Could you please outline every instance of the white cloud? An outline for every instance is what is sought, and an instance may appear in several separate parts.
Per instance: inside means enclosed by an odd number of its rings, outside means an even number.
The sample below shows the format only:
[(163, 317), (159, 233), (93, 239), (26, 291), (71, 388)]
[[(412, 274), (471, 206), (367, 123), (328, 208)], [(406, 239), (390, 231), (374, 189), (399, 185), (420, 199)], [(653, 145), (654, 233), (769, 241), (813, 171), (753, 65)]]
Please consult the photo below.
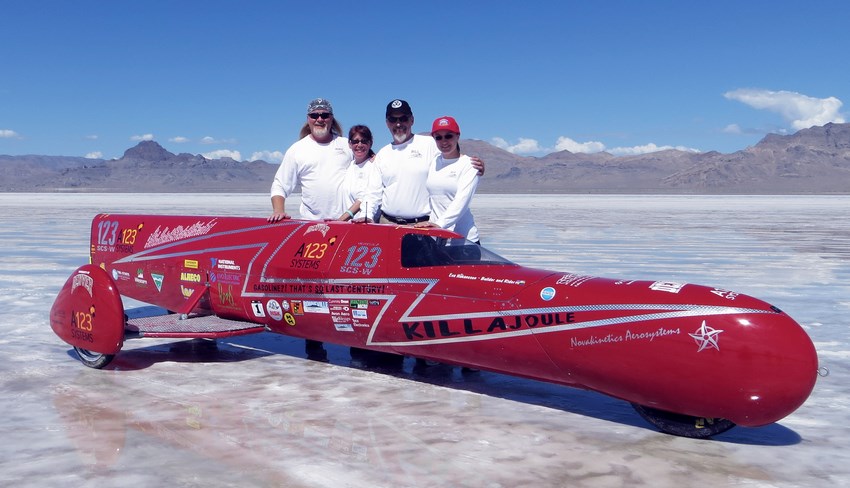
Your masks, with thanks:
[(89, 135), (85, 136), (85, 139), (88, 140), (98, 140), (99, 138), (99, 136), (95, 134), (91, 134), (93, 135)]
[(728, 124), (722, 131), (722, 132), (732, 134), (742, 134), (743, 132), (741, 128), (738, 124)]
[(249, 161), (263, 160), (270, 163), (277, 163), (282, 161), (283, 156), (283, 152), (279, 151), (259, 151), (253, 153), (250, 158)]
[(152, 134), (146, 134), (142, 135), (134, 135), (130, 137), (131, 142), (132, 141), (149, 141), (154, 139), (154, 135)]
[(526, 138), (520, 138), (518, 143), (514, 145), (510, 145), (506, 140), (495, 136), (492, 141), (495, 146), (515, 154), (527, 154), (540, 152), (544, 150), (544, 149), (540, 147), (537, 140)]
[(104, 158), (102, 152), (98, 151), (92, 151), (94, 152), (90, 152), (85, 155), (85, 158), (92, 159), (100, 159)]
[(222, 149), (204, 153), (203, 152), (202, 156), (208, 159), (217, 159), (225, 157), (231, 158), (237, 161), (241, 161), (241, 155), (239, 151), (225, 149)]
[(820, 99), (789, 91), (779, 91), (748, 89), (739, 89), (724, 93), (725, 98), (738, 101), (757, 109), (768, 110), (780, 114), (796, 130), (823, 125), (830, 122), (845, 123), (844, 115), (839, 111), (843, 103), (838, 98), (832, 97)]
[(608, 152), (617, 156), (638, 155), (645, 154), (667, 150), (678, 150), (680, 151), (697, 153), (701, 152), (700, 150), (683, 146), (671, 146), (667, 145), (663, 146), (658, 146), (652, 142), (644, 145), (628, 147), (619, 147), (610, 149)]
[(205, 136), (199, 141), (203, 144), (235, 144), (237, 140), (233, 139), (216, 139), (210, 136)]
[(659, 146), (653, 143), (638, 146), (626, 147), (619, 147), (608, 150), (603, 142), (594, 141), (578, 142), (566, 136), (561, 136), (557, 140), (554, 148), (541, 147), (535, 139), (520, 138), (519, 143), (511, 146), (506, 140), (497, 137), (492, 139), (492, 143), (496, 146), (516, 154), (548, 153), (565, 150), (574, 153), (590, 154), (605, 151), (618, 156), (644, 154), (673, 149), (688, 152), (700, 153), (700, 150), (683, 146)]
[(176, 136), (169, 139), (169, 142), (178, 143), (184, 143), (189, 142), (189, 139), (185, 137), (180, 136)]
[(605, 146), (603, 143), (595, 141), (591, 141), (580, 143), (566, 136), (562, 136), (558, 138), (555, 147), (556, 152), (566, 150), (572, 153), (593, 153), (600, 152), (605, 150)]
[(20, 138), (19, 134), (13, 130), (5, 129), (0, 129), (0, 138)]

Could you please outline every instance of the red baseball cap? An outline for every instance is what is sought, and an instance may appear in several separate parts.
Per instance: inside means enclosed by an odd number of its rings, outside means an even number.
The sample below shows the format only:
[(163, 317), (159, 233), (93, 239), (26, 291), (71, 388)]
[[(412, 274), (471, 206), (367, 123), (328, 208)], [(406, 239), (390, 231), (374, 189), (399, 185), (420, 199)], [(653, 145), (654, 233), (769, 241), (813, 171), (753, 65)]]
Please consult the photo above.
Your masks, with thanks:
[(431, 134), (441, 130), (445, 130), (456, 133), (456, 134), (460, 134), (460, 130), (458, 125), (456, 121), (453, 117), (449, 116), (443, 116), (434, 120), (432, 127)]

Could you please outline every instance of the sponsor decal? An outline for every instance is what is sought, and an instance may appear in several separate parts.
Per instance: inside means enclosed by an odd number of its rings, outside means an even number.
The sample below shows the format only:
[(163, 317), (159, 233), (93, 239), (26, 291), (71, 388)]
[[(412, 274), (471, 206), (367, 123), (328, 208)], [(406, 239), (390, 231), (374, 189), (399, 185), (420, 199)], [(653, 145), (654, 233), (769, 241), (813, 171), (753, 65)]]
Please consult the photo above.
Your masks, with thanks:
[(134, 280), (137, 285), (141, 286), (145, 286), (147, 285), (147, 281), (144, 277), (144, 272), (143, 268), (138, 268)]
[(236, 285), (241, 285), (241, 276), (240, 274), (228, 271), (212, 271), (209, 275), (209, 279), (211, 283), (220, 283)]
[(354, 300), (350, 300), (349, 303), (350, 308), (357, 309), (366, 309), (368, 306), (368, 301), (364, 299), (356, 299)]
[(342, 284), (320, 283), (305, 283), (301, 282), (289, 283), (270, 283), (262, 282), (252, 284), (252, 291), (260, 293), (287, 293), (310, 294), (385, 294), (386, 285), (382, 284)]
[(217, 223), (217, 218), (206, 222), (199, 221), (186, 227), (179, 225), (174, 228), (158, 226), (149, 236), (144, 246), (145, 249), (155, 246), (189, 238), (208, 234)]
[(735, 300), (739, 294), (739, 293), (719, 288), (715, 288), (710, 292), (721, 297), (725, 298), (729, 300)]
[(232, 291), (232, 285), (227, 285), (226, 287), (219, 282), (217, 289), (218, 289), (219, 303), (224, 306), (230, 308), (235, 307), (235, 302)]
[(546, 301), (552, 300), (555, 296), (556, 293), (554, 288), (550, 287), (544, 287), (540, 292), (540, 298)]
[(132, 253), (139, 231), (143, 228), (144, 224), (140, 224), (135, 228), (131, 228), (119, 229), (119, 221), (101, 220), (97, 226), (96, 244), (92, 246), (93, 250), (104, 252), (116, 252), (128, 254)]
[(324, 301), (318, 301), (306, 300), (303, 302), (304, 306), (304, 311), (307, 313), (316, 313), (329, 314), (330, 312), (328, 302)]
[(592, 335), (586, 339), (580, 339), (575, 337), (571, 337), (570, 342), (570, 346), (574, 348), (607, 344), (623, 343), (638, 340), (647, 340), (650, 342), (657, 338), (680, 334), (680, 329), (667, 329), (660, 326), (657, 330), (646, 332), (633, 332), (628, 330), (623, 334), (616, 334), (610, 333), (604, 336), (598, 336)]
[(185, 282), (200, 283), (202, 278), (200, 273), (188, 272), (181, 272), (180, 280)]
[(701, 327), (691, 334), (689, 334), (695, 341), (698, 346), (697, 352), (700, 352), (708, 348), (713, 348), (719, 351), (719, 334), (723, 332), (723, 330), (718, 330), (706, 325), (706, 321), (703, 320)]
[(366, 310), (358, 309), (352, 309), (351, 312), (351, 316), (355, 319), (366, 320), (368, 319)]
[(341, 273), (360, 275), (366, 276), (371, 275), (379, 260), (382, 250), (380, 246), (363, 243), (359, 243), (349, 247), (345, 262), (341, 265), (340, 270)]
[(472, 276), (466, 275), (462, 273), (449, 273), (448, 277), (453, 278), (473, 281), (478, 280), (488, 283), (510, 284), (513, 285), (523, 285), (527, 282), (524, 280), (515, 280), (504, 278), (497, 278), (476, 276)]
[(544, 327), (567, 324), (575, 322), (575, 312), (553, 312), (549, 313), (522, 315), (507, 317), (495, 317), (486, 322), (467, 318), (463, 319), (410, 322), (402, 322), (401, 325), (406, 338), (411, 341), (422, 339), (444, 338), (455, 336), (465, 336), (495, 334), (502, 332), (533, 329), (537, 327)]
[(329, 230), (330, 230), (330, 226), (324, 223), (320, 223), (309, 226), (303, 235), (309, 234), (313, 232), (317, 232), (321, 233), (324, 238)]
[(132, 278), (131, 277), (130, 273), (123, 271), (115, 269), (112, 270), (112, 275), (113, 279), (118, 280), (128, 281)]
[[(290, 267), (297, 269), (318, 269), (329, 248), (333, 246), (336, 240), (335, 236), (328, 239), (328, 242), (312, 242), (302, 243), (294, 254), (290, 262)], [(316, 225), (326, 226), (326, 224), (318, 224)]]
[(241, 270), (241, 266), (236, 264), (232, 259), (227, 259), (210, 258), (211, 263), (211, 267), (215, 269), (221, 269), (233, 271), (237, 271)]
[(185, 259), (184, 262), (184, 266), (185, 268), (194, 269), (198, 269), (199, 265), (199, 261), (192, 259)]
[(285, 301), (281, 301), (281, 306), (283, 310), (283, 311), (287, 312), (290, 310), (290, 306), (289, 302), (284, 300)]
[(650, 289), (656, 291), (660, 291), (672, 293), (677, 293), (687, 284), (669, 281), (656, 281), (650, 285)]
[(157, 274), (151, 273), (151, 276), (153, 280), (158, 291), (161, 291), (162, 286), (164, 278), (165, 277), (161, 274)]
[(284, 314), (284, 320), (287, 324), (291, 326), (295, 326), (296, 322), (295, 318), (292, 314), (288, 312)]
[(279, 321), (283, 319), (283, 311), (281, 305), (276, 301), (272, 299), (266, 303), (266, 308), (270, 317), (275, 320)]
[(294, 300), (290, 302), (290, 303), (292, 307), (292, 314), (297, 315), (302, 315), (304, 314), (304, 310), (302, 301), (298, 300)]
[(562, 276), (557, 280), (556, 284), (574, 287), (578, 287), (584, 283), (596, 277), (593, 276), (579, 275), (569, 273)]
[(251, 306), (253, 313), (253, 315), (258, 318), (263, 318), (266, 316), (265, 313), (262, 303), (259, 301), (253, 301), (251, 302)]
[(91, 298), (93, 294), (92, 288), (93, 286), (93, 278), (87, 274), (80, 273), (75, 275), (72, 281), (71, 293), (73, 294), (74, 290), (79, 287), (85, 288)]
[(338, 324), (336, 323), (335, 322), (334, 326), (337, 331), (344, 332), (352, 332), (355, 330), (354, 329), (351, 323)]
[(71, 323), (71, 334), (73, 338), (83, 340), (90, 343), (94, 343), (93, 332), (96, 314), (94, 305), (92, 305), (85, 311), (72, 310)]
[(180, 287), (182, 296), (186, 299), (190, 298), (193, 293), (194, 293), (194, 289), (185, 286), (181, 284)]

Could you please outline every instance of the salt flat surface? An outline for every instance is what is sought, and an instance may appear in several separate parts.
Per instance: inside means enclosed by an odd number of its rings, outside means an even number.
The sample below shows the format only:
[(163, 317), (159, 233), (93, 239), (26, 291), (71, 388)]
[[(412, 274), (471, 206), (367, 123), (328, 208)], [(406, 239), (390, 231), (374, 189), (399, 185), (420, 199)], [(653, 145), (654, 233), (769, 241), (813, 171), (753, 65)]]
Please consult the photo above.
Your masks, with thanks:
[[(350, 356), (348, 349), (327, 344), (328, 363), (307, 359), (302, 341), (269, 333), (210, 342), (150, 340), (129, 341), (107, 371), (84, 368), (49, 328), (48, 313), (54, 297), (72, 271), (87, 260), (90, 218), (99, 212), (267, 216), (270, 205), (267, 195), (0, 194), (0, 486), (348, 487), (497, 487), (722, 486), (775, 487), (850, 486), (850, 318), (850, 196), (653, 196), (477, 195), (473, 207), (485, 246), (522, 265), (617, 278), (672, 280), (717, 286), (756, 296), (781, 308), (801, 323), (811, 336), (829, 376), (820, 378), (810, 399), (795, 414), (763, 428), (736, 428), (707, 442), (659, 434), (623, 402), (599, 394), (483, 372), (466, 374), (443, 365), (416, 371), (410, 359), (399, 365), (370, 365)], [(288, 211), (297, 212), (297, 199), (290, 200)]]

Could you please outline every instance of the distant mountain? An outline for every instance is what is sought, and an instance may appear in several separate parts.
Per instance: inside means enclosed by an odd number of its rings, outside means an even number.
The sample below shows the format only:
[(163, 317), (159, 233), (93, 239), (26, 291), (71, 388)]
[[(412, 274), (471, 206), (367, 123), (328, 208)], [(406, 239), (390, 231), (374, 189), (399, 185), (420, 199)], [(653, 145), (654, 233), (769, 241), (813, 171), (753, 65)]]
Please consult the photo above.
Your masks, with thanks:
[(183, 153), (176, 155), (166, 150), (155, 141), (144, 141), (128, 149), (120, 159), (112, 160), (77, 158), (50, 158), (35, 156), (0, 156), (0, 191), (23, 191), (138, 192), (249, 192), (268, 191), (277, 166), (263, 161), (241, 162), (228, 158), (210, 160), (202, 156)]
[[(770, 134), (754, 146), (729, 154), (714, 152), (698, 153), (670, 150), (634, 156), (617, 157), (605, 152), (586, 154), (563, 151), (540, 157), (518, 156), (479, 140), (461, 140), (463, 153), (481, 156), (486, 161), (486, 173), (479, 185), (480, 192), (497, 193), (750, 193), (756, 194), (817, 193), (850, 193), (850, 124), (831, 124), (805, 129), (791, 135)], [(215, 192), (267, 192), (278, 164), (263, 161), (241, 162), (228, 158), (210, 160), (198, 155), (171, 153), (154, 141), (144, 141), (126, 151), (120, 159), (112, 160), (42, 156), (0, 156), (0, 191)]]

